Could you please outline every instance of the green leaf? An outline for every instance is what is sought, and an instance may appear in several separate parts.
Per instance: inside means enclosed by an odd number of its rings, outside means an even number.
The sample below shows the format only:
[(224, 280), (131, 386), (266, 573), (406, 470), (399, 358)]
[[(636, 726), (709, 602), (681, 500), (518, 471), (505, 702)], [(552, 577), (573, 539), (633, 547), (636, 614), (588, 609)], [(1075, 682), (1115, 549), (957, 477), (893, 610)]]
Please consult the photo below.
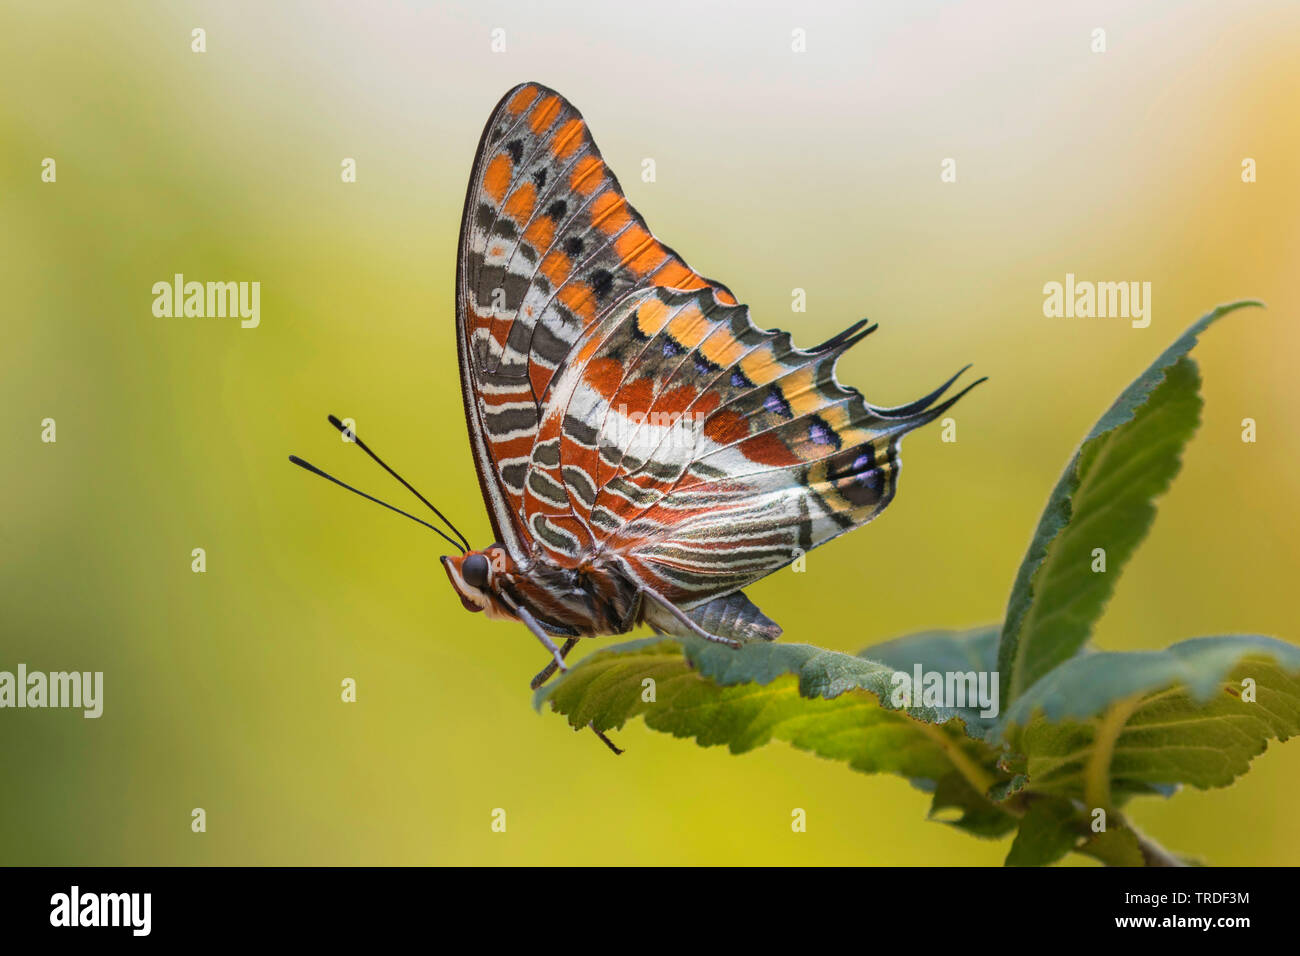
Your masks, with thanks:
[(1132, 829), (1122, 825), (1112, 825), (1105, 831), (1093, 834), (1078, 848), (1078, 852), (1091, 856), (1110, 866), (1122, 866), (1135, 867), (1146, 866), (1146, 861), (1138, 837)]
[[(1006, 860), (1007, 866), (1041, 866), (1055, 863), (1071, 850), (1092, 857), (1109, 866), (1141, 867), (1148, 865), (1147, 854), (1137, 833), (1117, 816), (1107, 820), (1106, 828), (1098, 833), (1093, 830), (1093, 815), (1073, 801), (1059, 797), (1035, 796), (1020, 821), (1020, 827)], [(1175, 859), (1156, 845), (1147, 843), (1148, 852), (1166, 859)]]
[[(1006, 702), (1011, 703), (1043, 676), (1079, 651), (1113, 591), (1118, 576), (1151, 525), (1155, 514), (1154, 499), (1166, 490), (1179, 468), (1181, 452), (1200, 420), (1199, 375), (1194, 362), (1186, 356), (1204, 330), (1223, 315), (1256, 302), (1241, 302), (1220, 307), (1197, 321), (1121, 394), (1087, 435), (1050, 496), (1014, 583), (1004, 624), (998, 658)], [(1093, 572), (1093, 549), (1105, 550), (1105, 572)]]
[(1079, 840), (1077, 811), (1065, 800), (1044, 799), (1033, 802), (1021, 820), (1019, 829), (1006, 859), (1006, 866), (1042, 866), (1055, 862), (1075, 847)]
[(956, 768), (982, 782), (981, 792), (997, 781), (996, 750), (978, 738), (984, 726), (967, 728), (964, 710), (918, 706), (901, 711), (890, 704), (895, 668), (863, 658), (800, 644), (749, 644), (735, 650), (696, 639), (654, 638), (616, 645), (593, 653), (555, 682), (537, 691), (536, 706), (548, 703), (578, 729), (590, 723), (601, 731), (622, 726), (627, 720), (641, 715), (649, 728), (695, 739), (701, 746), (726, 745), (734, 753), (743, 753), (776, 738), (829, 759), (843, 760), (860, 772), (896, 772), (932, 789)]
[[(1045, 676), (1009, 707), (1003, 718), (1003, 737), (1010, 747), (1026, 757), (1030, 791), (1080, 799), (1089, 807), (1114, 807), (1135, 794), (1156, 792), (1175, 784), (1188, 784), (1203, 788), (1225, 786), (1247, 770), (1251, 759), (1266, 748), (1268, 739), (1284, 740), (1300, 732), (1300, 648), (1271, 638), (1244, 635), (1196, 638), (1153, 652), (1097, 652), (1078, 656)], [(1246, 679), (1253, 681), (1254, 702), (1247, 701)]]
[(982, 838), (998, 838), (1015, 829), (1020, 821), (1009, 809), (1001, 805), (1001, 800), (1015, 791), (1009, 782), (999, 783), (992, 788), (996, 793), (980, 794), (964, 776), (955, 771), (940, 779), (935, 789), (929, 816), (935, 821), (948, 824)]
[[(933, 794), (930, 817), (981, 837), (998, 837), (1019, 828), (1007, 862), (1012, 865), (1046, 865), (1073, 849), (1111, 865), (1139, 865), (1154, 851), (1131, 832), (1117, 809), (1134, 794), (1167, 792), (1180, 783), (1215, 787), (1229, 783), (1270, 740), (1300, 733), (1300, 648), (1267, 637), (1235, 636), (1194, 639), (1159, 652), (1091, 653), (1076, 657), (1038, 682), (998, 720), (983, 719), (965, 709), (921, 707), (904, 710), (891, 706), (892, 674), (919, 663), (925, 671), (980, 671), (992, 662), (994, 627), (967, 632), (927, 632), (868, 648), (880, 661), (799, 645), (747, 645), (737, 651), (693, 639), (650, 638), (609, 647), (590, 655), (535, 698), (567, 716), (573, 727), (615, 728), (640, 715), (650, 728), (744, 753), (776, 738), (865, 772), (897, 772)], [(1092, 833), (1092, 809), (1107, 809), (1107, 833)], [(1245, 679), (1253, 680), (1254, 702), (1247, 699)]]
[[(858, 657), (877, 662), (895, 672), (913, 673), (918, 665), (926, 672), (996, 674), (996, 658), (1000, 629), (996, 624), (965, 631), (941, 630), (925, 631), (869, 646), (860, 652)], [(979, 705), (971, 701), (969, 706), (952, 709), (951, 713), (961, 718), (972, 735), (984, 737), (993, 732), (997, 725), (997, 715), (981, 717)], [(994, 700), (998, 698), (998, 686), (993, 684)]]

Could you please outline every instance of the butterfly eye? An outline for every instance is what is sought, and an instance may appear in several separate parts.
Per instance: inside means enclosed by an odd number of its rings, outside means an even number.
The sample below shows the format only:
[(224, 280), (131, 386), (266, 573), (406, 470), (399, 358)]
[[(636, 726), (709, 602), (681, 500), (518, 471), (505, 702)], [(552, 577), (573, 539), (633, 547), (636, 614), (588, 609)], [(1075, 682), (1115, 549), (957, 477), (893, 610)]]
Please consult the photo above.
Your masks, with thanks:
[(483, 554), (471, 554), (464, 559), (462, 566), (462, 575), (466, 583), (477, 589), (482, 590), (487, 588), (488, 582), (489, 562)]

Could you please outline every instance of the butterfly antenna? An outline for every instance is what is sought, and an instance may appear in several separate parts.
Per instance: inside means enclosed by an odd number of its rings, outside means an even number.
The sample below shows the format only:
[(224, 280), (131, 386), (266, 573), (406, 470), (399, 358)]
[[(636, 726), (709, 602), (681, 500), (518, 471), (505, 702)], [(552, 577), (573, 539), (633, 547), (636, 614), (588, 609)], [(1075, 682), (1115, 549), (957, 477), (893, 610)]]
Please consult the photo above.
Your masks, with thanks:
[(351, 442), (355, 444), (384, 469), (410, 491), (447, 525), (463, 544), (462, 551), (473, 550), (466, 538), (442, 512), (433, 505), (417, 490), (382, 460), (353, 430), (349, 430), (337, 416), (330, 414), (328, 418), (329, 422)]
[(461, 543), (453, 539), (440, 529), (433, 525), (390, 504), (363, 492), (330, 475), (304, 460), (294, 455), (290, 455), (288, 461), (310, 472), (328, 480), (358, 495), (410, 519), (434, 531), (463, 553), (467, 550)]

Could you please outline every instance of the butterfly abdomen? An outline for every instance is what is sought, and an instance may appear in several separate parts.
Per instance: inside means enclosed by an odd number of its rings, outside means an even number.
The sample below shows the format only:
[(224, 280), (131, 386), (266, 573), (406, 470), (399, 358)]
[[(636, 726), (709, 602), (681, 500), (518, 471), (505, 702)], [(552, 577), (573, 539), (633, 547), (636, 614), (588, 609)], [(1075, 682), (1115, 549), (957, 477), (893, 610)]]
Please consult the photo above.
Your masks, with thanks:
[(722, 637), (731, 638), (747, 642), (753, 640), (774, 641), (782, 634), (782, 628), (769, 618), (741, 591), (735, 591), (728, 595), (715, 599), (688, 612), (690, 617), (705, 630)]

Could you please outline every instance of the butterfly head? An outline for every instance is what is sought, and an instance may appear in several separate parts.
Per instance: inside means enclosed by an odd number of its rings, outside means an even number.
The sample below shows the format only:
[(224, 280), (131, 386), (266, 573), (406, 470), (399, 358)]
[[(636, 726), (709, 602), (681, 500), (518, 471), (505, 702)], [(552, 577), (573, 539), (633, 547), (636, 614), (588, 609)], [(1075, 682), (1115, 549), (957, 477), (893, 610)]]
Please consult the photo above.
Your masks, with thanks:
[(505, 549), (497, 543), (478, 551), (470, 551), (464, 554), (443, 556), (441, 561), (451, 583), (466, 609), (470, 611), (487, 611), (491, 617), (510, 615), (508, 611), (497, 595), (500, 578), (509, 572), (512, 562)]

